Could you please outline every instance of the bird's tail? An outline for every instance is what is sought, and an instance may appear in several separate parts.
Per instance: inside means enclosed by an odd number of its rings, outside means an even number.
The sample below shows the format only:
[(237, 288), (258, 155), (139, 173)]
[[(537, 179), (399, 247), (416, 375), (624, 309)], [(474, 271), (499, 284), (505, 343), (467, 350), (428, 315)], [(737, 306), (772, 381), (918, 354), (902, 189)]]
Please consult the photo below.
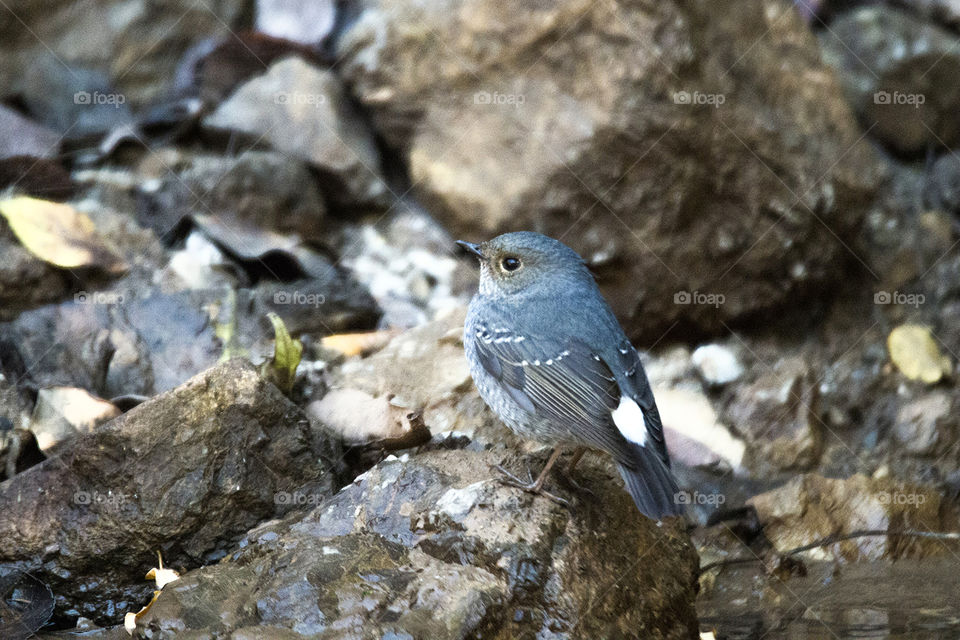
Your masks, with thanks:
[(667, 516), (678, 516), (684, 514), (684, 502), (677, 484), (669, 468), (655, 453), (631, 442), (629, 459), (617, 459), (618, 467), (627, 489), (640, 512), (651, 519), (658, 520)]

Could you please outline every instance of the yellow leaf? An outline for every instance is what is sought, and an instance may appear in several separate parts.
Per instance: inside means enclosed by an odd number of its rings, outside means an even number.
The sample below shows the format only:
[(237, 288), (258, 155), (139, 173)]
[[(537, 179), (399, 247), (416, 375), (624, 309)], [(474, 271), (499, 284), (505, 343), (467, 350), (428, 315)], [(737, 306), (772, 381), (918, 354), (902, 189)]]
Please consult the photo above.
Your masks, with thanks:
[(907, 378), (933, 384), (937, 382), (945, 375), (951, 373), (952, 367), (950, 359), (942, 354), (929, 329), (925, 326), (905, 324), (893, 329), (886, 340), (891, 359), (896, 366)]
[(126, 270), (126, 264), (106, 246), (97, 234), (92, 221), (69, 205), (29, 197), (21, 196), (0, 201), (0, 213), (23, 246), (38, 258), (56, 266), (65, 268), (88, 267), (99, 267), (107, 271), (118, 273)]

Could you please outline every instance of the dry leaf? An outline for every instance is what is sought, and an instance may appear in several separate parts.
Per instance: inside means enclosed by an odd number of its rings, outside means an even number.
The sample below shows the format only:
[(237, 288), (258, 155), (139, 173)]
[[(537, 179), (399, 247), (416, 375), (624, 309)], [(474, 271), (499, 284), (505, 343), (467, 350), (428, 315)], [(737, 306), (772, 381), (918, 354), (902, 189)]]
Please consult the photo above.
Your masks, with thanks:
[(35, 256), (53, 265), (64, 268), (97, 267), (112, 273), (120, 273), (126, 270), (126, 263), (108, 248), (97, 234), (93, 223), (89, 218), (69, 205), (23, 196), (0, 201), (0, 214), (6, 221), (22, 245)]
[(145, 576), (148, 580), (155, 580), (158, 590), (162, 590), (165, 585), (177, 580), (180, 578), (179, 574), (174, 570), (163, 567), (162, 560), (162, 556), (158, 550), (158, 560), (159, 566), (151, 569)]
[(893, 329), (886, 340), (891, 359), (896, 366), (907, 378), (933, 384), (952, 371), (950, 359), (942, 354), (929, 329), (923, 326), (906, 324)]
[(146, 579), (156, 581), (157, 587), (150, 602), (136, 613), (130, 612), (126, 613), (124, 619), (124, 627), (129, 635), (133, 636), (135, 632), (138, 620), (146, 613), (158, 598), (165, 585), (180, 579), (180, 575), (174, 570), (165, 568), (164, 569), (160, 552), (158, 550), (158, 562), (159, 566), (151, 569), (146, 575)]
[(324, 337), (321, 341), (322, 347), (342, 354), (347, 357), (358, 355), (364, 355), (383, 348), (394, 337), (399, 335), (399, 331), (391, 329), (368, 332), (337, 334)]

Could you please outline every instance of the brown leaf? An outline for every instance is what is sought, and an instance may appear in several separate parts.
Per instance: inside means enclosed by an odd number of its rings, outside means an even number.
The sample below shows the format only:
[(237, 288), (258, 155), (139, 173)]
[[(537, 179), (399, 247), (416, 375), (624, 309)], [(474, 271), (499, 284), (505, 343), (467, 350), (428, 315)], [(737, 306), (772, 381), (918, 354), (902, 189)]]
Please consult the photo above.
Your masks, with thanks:
[(123, 260), (107, 247), (98, 235), (90, 218), (69, 205), (23, 196), (0, 201), (0, 213), (23, 246), (37, 257), (53, 265), (64, 268), (97, 267), (112, 273), (122, 273), (127, 267)]

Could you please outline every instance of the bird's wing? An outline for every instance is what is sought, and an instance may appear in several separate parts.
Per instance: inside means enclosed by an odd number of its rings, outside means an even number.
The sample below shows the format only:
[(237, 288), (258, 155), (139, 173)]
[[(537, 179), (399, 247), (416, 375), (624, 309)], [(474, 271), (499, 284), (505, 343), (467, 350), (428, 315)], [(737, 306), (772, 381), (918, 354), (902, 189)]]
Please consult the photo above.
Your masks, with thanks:
[(579, 339), (570, 337), (559, 340), (544, 339), (538, 336), (536, 340), (480, 324), (476, 328), (476, 352), (482, 367), (498, 381), (509, 395), (530, 412), (550, 420), (576, 435), (582, 441), (612, 454), (624, 479), (627, 488), (640, 512), (654, 519), (682, 514), (683, 508), (677, 499), (678, 488), (670, 470), (659, 414), (637, 353), (632, 346), (619, 348), (619, 357), (602, 358)]
[(615, 372), (621, 394), (634, 400), (641, 409), (645, 424), (648, 441), (669, 469), (670, 464), (663, 433), (663, 426), (650, 384), (642, 365), (639, 354), (629, 341), (624, 339), (618, 346), (616, 355), (609, 364), (610, 368)]
[(476, 327), (476, 351), (482, 367), (499, 382), (510, 396), (528, 411), (555, 422), (594, 446), (614, 453), (623, 450), (623, 439), (613, 423), (612, 414), (620, 402), (620, 393), (615, 377), (605, 362), (577, 338), (552, 339), (536, 338), (494, 330), (482, 324)]

